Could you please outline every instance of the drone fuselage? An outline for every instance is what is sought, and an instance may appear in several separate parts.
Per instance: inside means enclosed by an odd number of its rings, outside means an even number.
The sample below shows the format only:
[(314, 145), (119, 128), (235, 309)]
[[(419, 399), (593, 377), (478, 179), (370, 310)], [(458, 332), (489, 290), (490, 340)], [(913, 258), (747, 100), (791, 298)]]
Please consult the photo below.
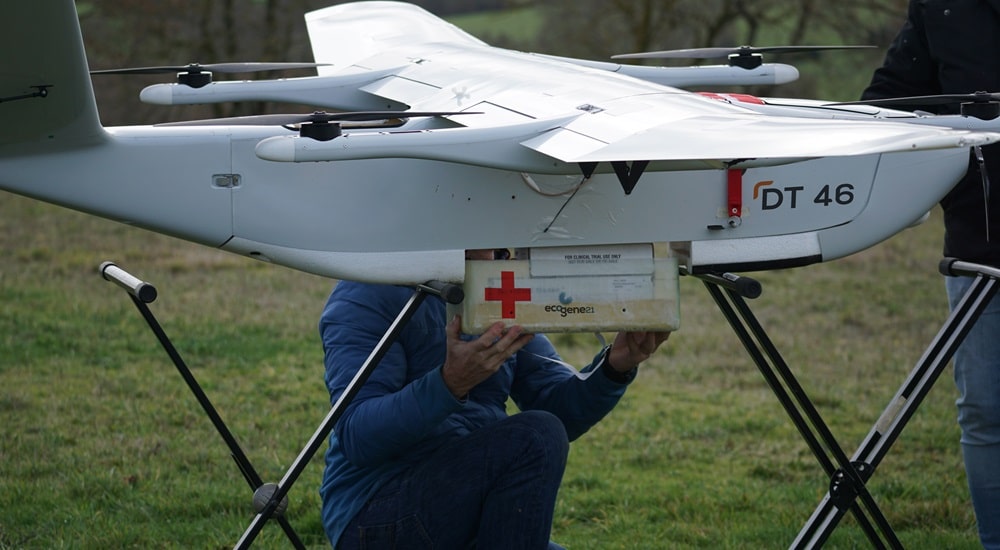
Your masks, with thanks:
[(300, 163), (263, 161), (255, 154), (258, 142), (287, 131), (256, 127), (185, 128), (111, 127), (99, 143), (69, 151), (0, 157), (0, 185), (14, 192), (205, 245), (331, 277), (410, 283), (434, 279), (461, 281), (465, 248), (534, 247), (668, 241), (691, 245), (693, 267), (797, 265), (836, 258), (867, 247), (922, 216), (966, 169), (967, 151), (956, 149), (821, 159), (747, 169), (742, 174), (740, 225), (729, 225), (727, 172), (719, 170), (647, 172), (631, 194), (625, 195), (614, 173), (597, 173), (581, 185), (582, 175), (529, 174), (442, 161), (394, 158)]

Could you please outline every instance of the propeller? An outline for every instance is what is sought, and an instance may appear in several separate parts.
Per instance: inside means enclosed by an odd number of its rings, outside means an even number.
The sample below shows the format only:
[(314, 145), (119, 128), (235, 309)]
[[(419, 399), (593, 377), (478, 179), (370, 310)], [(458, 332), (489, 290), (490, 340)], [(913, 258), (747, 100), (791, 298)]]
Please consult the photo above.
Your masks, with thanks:
[(225, 73), (242, 73), (311, 68), (328, 65), (319, 63), (292, 63), (278, 62), (274, 63), (254, 62), (238, 62), (234, 63), (225, 63), (205, 64), (193, 63), (186, 65), (175, 65), (129, 68), (97, 70), (89, 72), (93, 75), (124, 74), (154, 74), (177, 73), (178, 83), (187, 85), (193, 88), (200, 88), (212, 82), (212, 72)]
[(323, 111), (316, 111), (306, 115), (286, 114), (276, 114), (221, 118), (175, 122), (158, 124), (157, 126), (266, 126), (278, 125), (291, 129), (298, 124), (300, 136), (322, 141), (329, 141), (342, 135), (340, 122), (366, 122), (391, 119), (404, 119), (418, 117), (436, 117), (469, 114), (482, 114), (478, 112), (461, 111), (463, 112), (435, 111), (422, 112), (414, 111), (360, 111), (331, 113)]
[(867, 45), (821, 46), (782, 46), (756, 47), (746, 45), (737, 47), (712, 47), (659, 51), (614, 55), (611, 59), (706, 59), (729, 58), (729, 66), (736, 66), (747, 69), (753, 69), (762, 65), (762, 53), (787, 53), (810, 52), (830, 50), (867, 49), (876, 47)]
[(836, 106), (841, 105), (868, 105), (889, 107), (898, 106), (927, 106), (960, 104), (960, 114), (984, 120), (991, 120), (1000, 116), (1000, 93), (993, 93), (982, 91), (965, 94), (944, 94), (921, 96), (913, 96), (893, 98), (886, 98), (833, 103), (828, 105)]

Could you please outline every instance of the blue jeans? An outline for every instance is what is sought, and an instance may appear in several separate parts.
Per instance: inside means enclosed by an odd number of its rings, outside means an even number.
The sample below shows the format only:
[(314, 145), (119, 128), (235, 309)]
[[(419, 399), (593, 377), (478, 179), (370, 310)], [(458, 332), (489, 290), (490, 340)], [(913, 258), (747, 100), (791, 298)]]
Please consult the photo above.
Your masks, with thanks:
[[(986, 550), (1000, 549), (1000, 293), (990, 302), (954, 356), (954, 375), (959, 394), (956, 402), (958, 409), (958, 422), (962, 432), (961, 441), (966, 471), (981, 542)], [(953, 310), (974, 280), (969, 277), (946, 277), (946, 286), (951, 306)]]
[(417, 466), (390, 480), (369, 500), (348, 526), (337, 544), (338, 549), (416, 549), (420, 548), (533, 549), (559, 548), (549, 542), (556, 497), (566, 464), (569, 446), (566, 431), (559, 419), (547, 412), (527, 411), (511, 416), (447, 444)]

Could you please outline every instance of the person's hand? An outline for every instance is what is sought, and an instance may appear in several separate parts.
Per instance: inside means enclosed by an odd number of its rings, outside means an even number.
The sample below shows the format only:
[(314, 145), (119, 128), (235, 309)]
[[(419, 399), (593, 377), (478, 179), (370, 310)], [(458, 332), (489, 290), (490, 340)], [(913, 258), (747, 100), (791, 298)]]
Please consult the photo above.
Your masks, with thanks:
[(636, 368), (639, 364), (649, 358), (670, 335), (670, 332), (619, 332), (616, 336), (607, 358), (608, 364), (613, 370), (624, 373)]
[(450, 392), (457, 398), (464, 398), (471, 389), (494, 374), (507, 359), (518, 351), (533, 338), (532, 334), (526, 333), (517, 325), (506, 328), (502, 322), (495, 323), (477, 339), (464, 342), (460, 337), (461, 317), (457, 316), (446, 326), (447, 344), (446, 359), (441, 371), (444, 381)]

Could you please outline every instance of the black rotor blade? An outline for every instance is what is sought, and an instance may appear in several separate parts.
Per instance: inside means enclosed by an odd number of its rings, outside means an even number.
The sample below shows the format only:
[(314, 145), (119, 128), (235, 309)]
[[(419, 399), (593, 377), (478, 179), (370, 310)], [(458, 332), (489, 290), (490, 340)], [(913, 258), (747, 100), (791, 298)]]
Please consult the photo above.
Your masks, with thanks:
[(197, 120), (157, 124), (157, 126), (237, 126), (241, 125), (262, 126), (285, 126), (299, 124), (339, 122), (358, 122), (421, 117), (435, 117), (468, 114), (482, 114), (477, 112), (428, 112), (406, 111), (364, 111), (331, 113), (320, 111), (303, 115), (274, 114)]
[(202, 64), (194, 63), (186, 65), (175, 65), (112, 69), (89, 71), (93, 75), (110, 74), (156, 74), (186, 72), (192, 73), (205, 72), (232, 73), (262, 72), (268, 71), (313, 68), (328, 65), (319, 63), (298, 63), (292, 62), (288, 63), (282, 62), (271, 63), (261, 62), (242, 62), (238, 63), (228, 63)]
[(299, 69), (314, 68), (322, 66), (327, 66), (330, 64), (322, 63), (274, 62), (241, 62), (239, 63), (219, 63), (202, 66), (207, 70), (214, 72), (225, 73), (234, 73), (257, 72)]
[(483, 114), (480, 112), (458, 111), (359, 111), (357, 112), (346, 112), (336, 113), (317, 112), (307, 116), (312, 117), (308, 122), (337, 121), (371, 121), (398, 118), (437, 117), (468, 114)]
[(911, 106), (923, 106), (957, 104), (970, 102), (974, 103), (979, 102), (1000, 101), (1000, 93), (976, 92), (969, 94), (945, 94), (922, 96), (914, 96), (894, 98), (886, 98), (833, 103), (829, 105), (857, 105), (892, 106), (896, 105)]
[(708, 59), (723, 58), (735, 55), (749, 55), (767, 53), (787, 53), (808, 52), (830, 50), (868, 49), (876, 47), (867, 45), (847, 45), (843, 46), (781, 46), (759, 47), (748, 46), (734, 47), (716, 47), (670, 50), (614, 55), (611, 59)]
[(271, 115), (257, 115), (194, 120), (164, 123), (156, 124), (156, 126), (281, 126), (317, 122), (308, 115), (269, 114)]

